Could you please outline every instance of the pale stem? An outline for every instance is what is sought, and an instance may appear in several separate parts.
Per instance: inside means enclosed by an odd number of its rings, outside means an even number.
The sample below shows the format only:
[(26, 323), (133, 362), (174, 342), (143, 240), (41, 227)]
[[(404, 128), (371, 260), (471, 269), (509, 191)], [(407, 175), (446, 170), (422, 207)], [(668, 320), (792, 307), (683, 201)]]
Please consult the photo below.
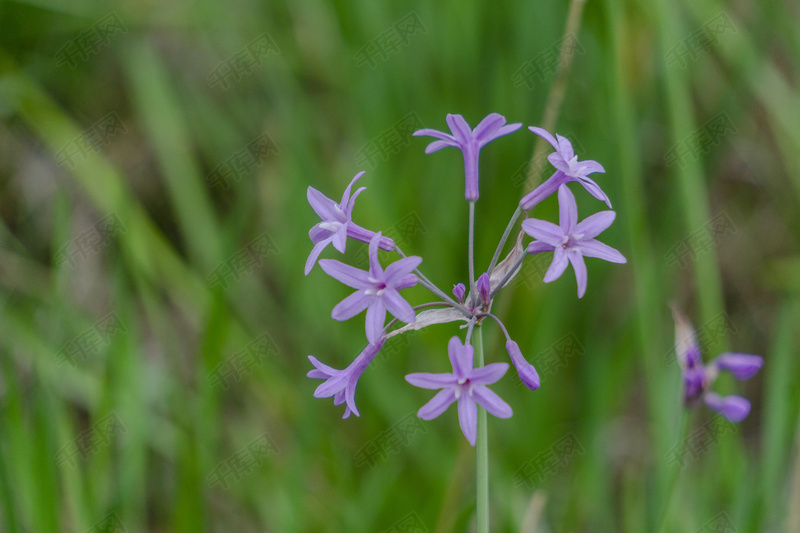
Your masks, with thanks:
[[(413, 271), (417, 275), (420, 285), (421, 285), (441, 298), (451, 306), (457, 309), (468, 318), (474, 316), (471, 312), (459, 303), (445, 293), (423, 275), (418, 268)], [(403, 258), (407, 257), (395, 243), (395, 251)]]
[[(478, 404), (477, 438), (476, 443), (476, 454), (477, 460), (476, 464), (477, 506), (477, 533), (489, 533), (489, 478), (488, 455), (488, 432), (486, 411)], [(475, 332), (475, 339), (473, 345), (477, 358), (476, 368), (484, 367), (484, 358), (482, 336), (482, 328), (478, 327)]]
[(498, 261), (508, 237), (517, 220), (522, 212), (521, 208), (518, 206), (511, 218), (504, 232), (493, 256), (489, 267), (487, 271), (488, 275), (490, 276)]
[[(469, 204), (469, 231), (468, 254), (469, 280), (470, 280), (470, 293), (473, 298), (477, 295), (475, 288), (474, 257), (474, 214), (475, 202), (471, 201)], [(471, 306), (476, 303), (471, 301), (467, 304)]]

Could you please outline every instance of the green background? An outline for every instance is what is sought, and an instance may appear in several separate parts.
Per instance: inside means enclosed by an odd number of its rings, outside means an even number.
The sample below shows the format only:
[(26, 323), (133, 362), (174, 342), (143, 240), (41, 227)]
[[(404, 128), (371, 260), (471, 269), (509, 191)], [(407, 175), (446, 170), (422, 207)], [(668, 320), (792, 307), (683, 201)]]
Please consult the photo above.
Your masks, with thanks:
[[(305, 198), (308, 185), (337, 200), (356, 172), (366, 170), (355, 212), (357, 223), (397, 238), (406, 253), (423, 256), (422, 271), (444, 290), (466, 280), (467, 219), (461, 154), (451, 148), (426, 157), (427, 138), (410, 138), (401, 121), (446, 131), (445, 114), (461, 113), (472, 126), (492, 111), (527, 126), (542, 124), (570, 7), (567, 2), (508, 3), (319, 1), (77, 2), (0, 1), (0, 531), (10, 532), (146, 531), (150, 532), (469, 531), (474, 519), (474, 452), (459, 431), (455, 408), (406, 432), (410, 418), (432, 395), (404, 381), (407, 372), (449, 372), (445, 343), (460, 331), (452, 323), (393, 339), (362, 377), (356, 398), (362, 416), (341, 420), (342, 407), (314, 398), (308, 353), (337, 368), (345, 368), (364, 346), (363, 316), (339, 324), (329, 310), (351, 291), (316, 268), (307, 278), (301, 272), (311, 245), (306, 232), (318, 221)], [(612, 200), (618, 219), (600, 238), (629, 258), (625, 266), (589, 259), (588, 294), (578, 301), (571, 269), (554, 284), (540, 283), (547, 259), (528, 259), (518, 281), (500, 294), (494, 308), (542, 378), (535, 393), (518, 386), (513, 371), (493, 387), (515, 410), (511, 420), (489, 419), (492, 531), (711, 531), (714, 523), (738, 532), (800, 532), (798, 319), (800, 315), (800, 129), (798, 4), (790, 1), (594, 0), (585, 3), (556, 130), (573, 140), (580, 158), (600, 161), (608, 173), (594, 176)], [(725, 350), (762, 354), (765, 368), (746, 384), (722, 375), (715, 389), (751, 398), (752, 414), (738, 426), (715, 419), (705, 407), (693, 411), (683, 431), (670, 302), (679, 304), (702, 333), (706, 361)], [(476, 236), (477, 271), (482, 273), (518, 200), (536, 137), (525, 129), (484, 147)], [(490, 323), (484, 333), (488, 362), (507, 360), (502, 334)], [(581, 219), (604, 206), (574, 185)], [(684, 468), (670, 459), (683, 434), (691, 435)], [(346, 259), (363, 266), (365, 244), (350, 240)], [(536, 218), (556, 220), (555, 197), (536, 208)], [(404, 293), (414, 305), (431, 300), (419, 286)], [(275, 143), (267, 155), (247, 150), (260, 139)], [(672, 254), (683, 245), (694, 252), (683, 265)], [(687, 151), (682, 165), (667, 156), (675, 147)], [(708, 239), (708, 229), (721, 220), (731, 223)], [(578, 444), (573, 453), (559, 452), (565, 439)], [(380, 453), (372, 466), (362, 456), (376, 448)], [(213, 273), (241, 267), (217, 283)], [(228, 187), (213, 184), (224, 170)], [(372, 66), (360, 57), (374, 51)]]

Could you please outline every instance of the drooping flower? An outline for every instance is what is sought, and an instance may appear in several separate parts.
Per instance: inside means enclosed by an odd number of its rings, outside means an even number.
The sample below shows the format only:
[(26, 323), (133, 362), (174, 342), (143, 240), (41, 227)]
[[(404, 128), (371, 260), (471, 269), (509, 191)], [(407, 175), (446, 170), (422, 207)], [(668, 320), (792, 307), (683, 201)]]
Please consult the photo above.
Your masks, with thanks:
[(741, 396), (733, 395), (722, 397), (710, 390), (720, 371), (728, 371), (738, 380), (746, 380), (754, 376), (763, 365), (763, 358), (757, 355), (725, 352), (706, 365), (703, 364), (700, 349), (694, 330), (689, 321), (676, 306), (673, 306), (673, 315), (675, 323), (675, 346), (677, 359), (682, 372), (684, 404), (688, 407), (693, 407), (702, 402), (732, 422), (740, 422), (750, 413), (750, 402)]
[[(307, 199), (312, 208), (321, 219), (319, 223), (312, 227), (308, 234), (314, 244), (314, 246), (305, 264), (305, 275), (309, 274), (322, 250), (331, 243), (339, 251), (344, 253), (346, 248), (346, 238), (350, 237), (368, 243), (372, 240), (375, 233), (356, 224), (352, 220), (352, 213), (355, 201), (358, 195), (366, 189), (365, 187), (358, 188), (351, 198), (351, 187), (366, 172), (362, 171), (355, 176), (345, 190), (340, 204), (325, 196), (319, 191), (309, 186), (307, 190)], [(394, 242), (389, 237), (383, 237), (380, 242), (380, 247), (385, 250), (390, 251), (394, 249)]]
[(577, 180), (593, 197), (605, 202), (611, 209), (611, 204), (609, 198), (596, 183), (587, 175), (598, 172), (604, 173), (605, 171), (601, 164), (593, 160), (579, 161), (574, 153), (571, 142), (559, 134), (556, 139), (546, 130), (536, 127), (529, 127), (529, 130), (546, 140), (556, 151), (548, 156), (548, 159), (557, 170), (553, 175), (531, 192), (522, 198), (519, 205), (525, 211), (529, 210), (559, 189), (562, 184)]
[(447, 114), (446, 121), (451, 130), (451, 134), (431, 129), (422, 129), (413, 133), (414, 136), (431, 136), (440, 140), (430, 142), (425, 151), (427, 155), (449, 146), (459, 148), (463, 154), (465, 170), (465, 198), (469, 203), (479, 199), (479, 153), (481, 148), (493, 140), (511, 133), (521, 128), (521, 123), (506, 124), (506, 118), (499, 114), (493, 113), (485, 117), (472, 131), (462, 115), (455, 114)]
[(323, 383), (318, 386), (314, 393), (314, 398), (334, 397), (334, 405), (339, 405), (346, 402), (346, 408), (342, 418), (348, 418), (351, 413), (360, 416), (354, 397), (358, 380), (363, 372), (384, 345), (385, 340), (381, 340), (376, 344), (368, 344), (365, 348), (348, 367), (342, 370), (335, 369), (318, 361), (313, 355), (307, 356), (315, 368), (307, 373), (308, 377), (316, 379), (325, 379)]
[(549, 283), (560, 277), (566, 269), (568, 263), (572, 263), (577, 282), (579, 299), (584, 295), (587, 283), (587, 275), (584, 257), (594, 257), (616, 263), (626, 263), (625, 257), (617, 250), (596, 240), (595, 237), (611, 225), (615, 217), (615, 211), (603, 211), (590, 216), (579, 223), (577, 221), (577, 207), (574, 196), (565, 184), (558, 188), (559, 210), (559, 225), (536, 219), (528, 219), (522, 222), (523, 231), (537, 240), (529, 245), (526, 251), (531, 254), (554, 251), (553, 260), (542, 281)]
[(418, 280), (417, 276), (411, 273), (423, 260), (415, 256), (403, 258), (393, 263), (383, 270), (378, 259), (378, 247), (382, 237), (379, 231), (372, 239), (369, 246), (370, 268), (367, 272), (334, 260), (323, 259), (319, 261), (321, 268), (328, 274), (339, 281), (357, 290), (334, 307), (332, 314), (333, 319), (342, 321), (351, 318), (366, 309), (366, 335), (369, 342), (375, 344), (381, 337), (387, 310), (399, 320), (408, 323), (415, 321), (415, 313), (410, 304), (399, 295), (399, 290), (415, 286)]
[(540, 379), (538, 374), (534, 367), (524, 358), (518, 345), (515, 341), (509, 339), (506, 343), (506, 349), (518, 374), (519, 378), (524, 385), (531, 390), (537, 390), (540, 385)]
[(471, 445), (475, 446), (477, 423), (477, 404), (481, 405), (488, 412), (500, 418), (510, 418), (513, 413), (510, 406), (486, 386), (495, 383), (504, 375), (508, 368), (507, 363), (493, 363), (477, 369), (473, 369), (473, 346), (463, 345), (458, 337), (454, 336), (450, 340), (448, 346), (449, 357), (453, 368), (453, 373), (416, 373), (407, 375), (406, 380), (414, 386), (427, 389), (442, 389), (418, 411), (418, 416), (424, 420), (430, 420), (439, 416), (453, 403), (457, 401), (460, 426), (463, 433)]

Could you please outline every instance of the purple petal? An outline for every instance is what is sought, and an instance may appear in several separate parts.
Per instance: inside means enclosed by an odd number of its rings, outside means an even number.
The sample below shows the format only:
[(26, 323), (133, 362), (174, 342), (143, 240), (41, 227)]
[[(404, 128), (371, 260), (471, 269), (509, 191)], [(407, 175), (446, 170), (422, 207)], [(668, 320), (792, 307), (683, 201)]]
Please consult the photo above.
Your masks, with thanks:
[(460, 145), (468, 143), (472, 138), (472, 130), (461, 114), (448, 114), (446, 117), (446, 121), (451, 131), (456, 142)]
[(412, 287), (416, 285), (418, 281), (417, 275), (413, 274), (408, 274), (395, 284), (394, 287), (396, 290), (400, 290)]
[(705, 394), (704, 400), (707, 406), (732, 422), (739, 422), (748, 416), (751, 406), (748, 400), (740, 396), (734, 395), (730, 395), (726, 397), (721, 397), (715, 393), (711, 392)]
[(455, 140), (452, 135), (437, 130), (425, 128), (415, 131), (411, 136), (431, 136), (444, 141), (448, 141), (454, 144), (450, 146), (456, 146)]
[(318, 379), (326, 379), (335, 374), (338, 370), (325, 364), (320, 362), (315, 356), (309, 355), (308, 358), (312, 364), (316, 368), (307, 373), (307, 377)]
[(366, 289), (374, 286), (374, 283), (369, 281), (369, 275), (367, 272), (345, 264), (337, 260), (323, 259), (319, 261), (320, 266), (328, 275), (350, 287), (357, 289)]
[(317, 224), (309, 230), (309, 238), (311, 239), (312, 243), (316, 244), (321, 241), (325, 239), (331, 238), (334, 234), (328, 229), (320, 228), (321, 224)]
[(763, 358), (757, 355), (726, 352), (721, 355), (711, 362), (709, 366), (714, 365), (719, 369), (729, 371), (737, 380), (747, 380), (754, 376), (759, 371), (763, 365)]
[(448, 347), (448, 355), (455, 374), (457, 378), (468, 378), (473, 368), (473, 350), (471, 346), (464, 346), (456, 335), (449, 340)]
[(430, 420), (435, 418), (442, 414), (455, 400), (455, 393), (453, 388), (447, 388), (438, 393), (418, 411), (417, 416), (421, 419), (426, 420)]
[(474, 369), (469, 376), (470, 382), (477, 385), (488, 385), (497, 382), (507, 371), (510, 366), (506, 363), (493, 363), (480, 368)]
[(356, 190), (356, 191), (350, 199), (348, 204), (343, 204), (342, 208), (345, 214), (345, 216), (348, 221), (351, 219), (354, 206), (356, 198), (364, 191), (366, 190), (366, 187), (362, 187)]
[(559, 207), (559, 222), (564, 235), (570, 234), (577, 224), (577, 218), (578, 218), (576, 201), (574, 196), (565, 183), (559, 187), (558, 193)]
[(460, 146), (452, 141), (437, 140), (432, 142), (427, 146), (425, 150), (425, 154), (430, 154), (440, 150), (446, 147), (454, 147), (458, 148)]
[(375, 296), (366, 294), (364, 289), (355, 292), (343, 300), (332, 309), (332, 318), (339, 321), (347, 320), (357, 315), (370, 306), (375, 299)]
[(538, 374), (534, 367), (525, 359), (517, 343), (512, 340), (506, 341), (506, 349), (518, 374), (519, 378), (525, 386), (532, 390), (537, 390), (540, 386), (540, 379)]
[(369, 273), (372, 278), (376, 280), (379, 280), (383, 278), (383, 271), (379, 262), (378, 255), (378, 250), (381, 233), (377, 232), (370, 241), (368, 253), (370, 265), (370, 269)]
[(382, 331), (384, 327), (386, 314), (386, 309), (384, 304), (382, 298), (375, 298), (367, 309), (366, 320), (366, 334), (367, 338), (370, 343), (375, 343), (379, 341), (382, 335)]
[(335, 202), (314, 188), (309, 186), (307, 190), (307, 199), (310, 205), (317, 215), (324, 221), (341, 221), (342, 217), (341, 212)]
[(520, 129), (523, 123), (513, 123), (501, 127), (501, 128), (494, 133), (491, 140), (493, 140), (509, 134), (514, 132)]
[(349, 375), (343, 371), (339, 371), (337, 374), (331, 377), (317, 387), (313, 395), (316, 398), (324, 398), (333, 396), (346, 387), (349, 380)]
[(599, 163), (593, 160), (584, 160), (586, 161), (581, 161), (577, 164), (581, 169), (581, 175), (585, 176), (592, 173), (604, 173), (606, 172), (603, 166)]
[(309, 274), (323, 249), (332, 241), (332, 235), (330, 238), (316, 243), (308, 257), (305, 266), (305, 273), (306, 277)]
[(522, 229), (530, 236), (554, 247), (561, 247), (564, 233), (562, 228), (552, 223), (537, 219), (527, 219), (522, 222)]
[(476, 402), (482, 406), (487, 412), (499, 418), (508, 418), (512, 416), (513, 412), (510, 406), (494, 392), (485, 386), (475, 386), (472, 392), (472, 395)]
[(411, 256), (396, 261), (387, 267), (384, 273), (384, 281), (387, 287), (394, 287), (402, 279), (418, 267), (422, 260), (422, 258), (417, 256)]
[(529, 193), (523, 197), (519, 204), (521, 209), (525, 211), (530, 210), (552, 194), (557, 191), (560, 185), (570, 180), (562, 171), (557, 170), (552, 176)]
[(351, 189), (353, 185), (366, 171), (361, 171), (355, 175), (355, 176), (348, 185), (345, 190), (343, 194), (342, 200), (340, 204), (340, 209), (345, 210), (350, 202), (350, 195)]
[(561, 246), (557, 246), (554, 251), (554, 255), (553, 260), (545, 275), (543, 280), (546, 284), (559, 278), (563, 273), (567, 267), (569, 261), (568, 260), (567, 254)]
[(396, 318), (406, 323), (411, 323), (415, 321), (416, 316), (412, 307), (395, 289), (387, 287), (384, 292), (382, 298), (384, 304), (387, 310)]
[(569, 165), (569, 163), (565, 160), (560, 152), (555, 152), (550, 154), (547, 158), (550, 163), (558, 170), (564, 173), (570, 180), (574, 179), (573, 172)]
[(554, 246), (548, 244), (541, 241), (532, 241), (526, 249), (526, 253), (533, 255), (554, 250)]
[(488, 142), (492, 140), (491, 137), (496, 131), (506, 123), (506, 118), (497, 113), (491, 113), (482, 120), (475, 128), (472, 133), (472, 135), (479, 143), (482, 141)]
[(541, 137), (547, 141), (555, 150), (560, 149), (556, 140), (550, 133), (545, 130), (541, 128), (531, 126), (528, 129), (537, 135)]
[(557, 134), (556, 136), (558, 143), (559, 147), (558, 151), (567, 162), (571, 160), (575, 155), (573, 147), (571, 143), (567, 138)]
[(590, 257), (599, 258), (610, 262), (623, 264), (627, 262), (626, 258), (617, 250), (607, 245), (596, 240), (591, 240), (580, 243), (580, 252), (585, 257)]
[(475, 446), (476, 440), (477, 418), (477, 406), (474, 400), (466, 394), (463, 394), (458, 400), (458, 410), (460, 427), (464, 435), (473, 447)]
[(576, 251), (570, 251), (567, 255), (575, 273), (578, 290), (578, 297), (581, 298), (585, 294), (587, 283), (587, 272), (584, 260), (581, 254)]
[(582, 184), (587, 191), (594, 197), (599, 200), (604, 201), (609, 208), (612, 208), (610, 200), (606, 194), (602, 190), (596, 182), (587, 177), (581, 177), (578, 181)]
[(343, 224), (339, 229), (333, 236), (333, 245), (340, 253), (345, 253), (346, 249), (347, 231), (347, 224)]
[(413, 373), (405, 376), (406, 381), (415, 386), (426, 389), (441, 389), (454, 386), (457, 382), (457, 378), (452, 373), (441, 373), (437, 374), (429, 373)]
[(593, 239), (611, 225), (615, 219), (616, 215), (615, 211), (603, 211), (594, 214), (586, 218), (577, 225), (573, 233), (583, 235), (582, 239)]

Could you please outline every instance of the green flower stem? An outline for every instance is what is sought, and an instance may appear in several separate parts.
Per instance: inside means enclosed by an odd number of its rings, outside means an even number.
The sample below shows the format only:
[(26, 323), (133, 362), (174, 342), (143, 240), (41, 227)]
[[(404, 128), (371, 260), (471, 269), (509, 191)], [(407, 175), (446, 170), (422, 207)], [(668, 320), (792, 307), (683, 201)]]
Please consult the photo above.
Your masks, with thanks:
[[(489, 479), (488, 456), (488, 439), (487, 416), (485, 409), (478, 405), (476, 455), (477, 459), (476, 468), (477, 502), (477, 533), (489, 533)], [(484, 367), (484, 359), (482, 335), (482, 328), (477, 327), (474, 334), (475, 338), (473, 345), (477, 358), (476, 368)]]

